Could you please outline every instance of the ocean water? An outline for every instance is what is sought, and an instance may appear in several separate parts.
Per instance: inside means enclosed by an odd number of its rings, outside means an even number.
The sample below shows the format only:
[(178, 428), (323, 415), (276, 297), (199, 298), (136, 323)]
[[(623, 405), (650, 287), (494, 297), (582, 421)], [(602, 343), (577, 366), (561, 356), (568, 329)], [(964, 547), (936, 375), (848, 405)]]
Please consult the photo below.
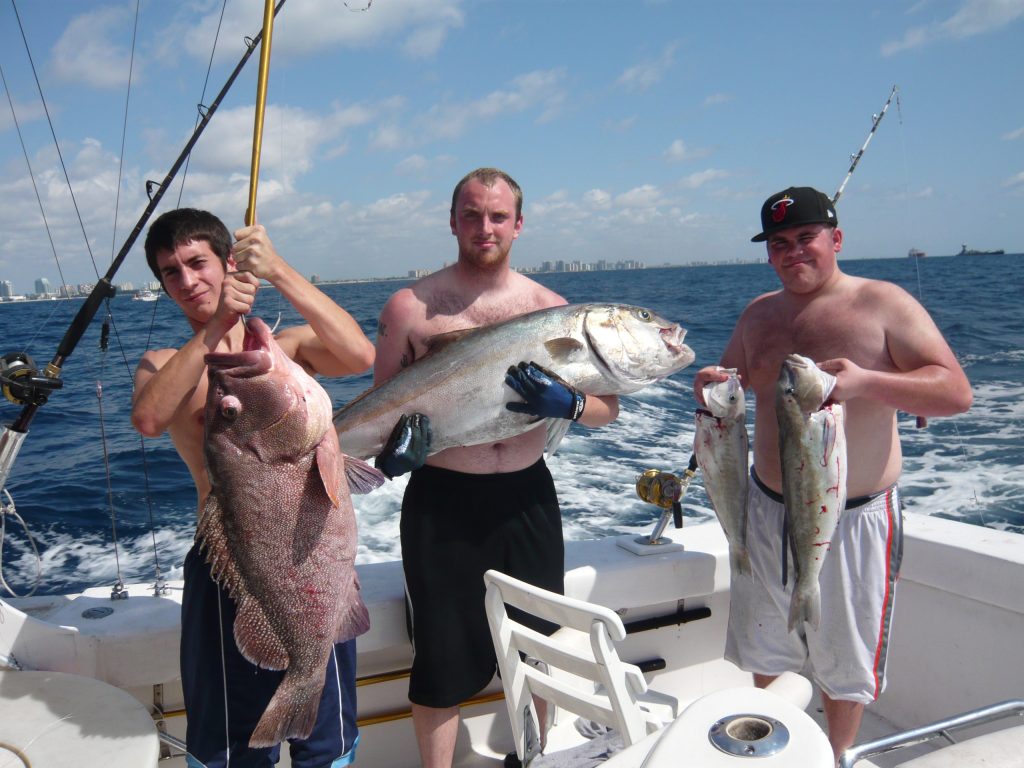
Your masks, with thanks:
[[(165, 578), (180, 578), (182, 562), (194, 535), (196, 498), (189, 476), (167, 437), (145, 441), (130, 427), (131, 374), (145, 349), (182, 345), (191, 331), (167, 298), (149, 304), (115, 296), (97, 317), (63, 368), (64, 385), (37, 414), (6, 485), (18, 513), (25, 519), (39, 553), (40, 594), (69, 592), (122, 581), (152, 581), (157, 567)], [(1024, 326), (1020, 323), (1019, 297), (1024, 294), (1024, 255), (843, 261), (847, 273), (897, 282), (923, 302), (952, 346), (972, 383), (976, 400), (969, 413), (937, 420), (918, 430), (912, 416), (899, 416), (906, 463), (901, 484), (908, 509), (1024, 534)], [(566, 540), (650, 532), (661, 511), (635, 496), (636, 475), (649, 468), (680, 472), (690, 457), (694, 428), (693, 371), (717, 361), (740, 311), (752, 297), (778, 286), (773, 271), (764, 263), (587, 273), (539, 275), (537, 279), (574, 302), (611, 301), (643, 305), (684, 326), (697, 357), (692, 367), (621, 401), (621, 416), (611, 425), (591, 431), (575, 425), (549, 462), (560, 497)], [(50, 360), (81, 301), (0, 304), (0, 354), (26, 350), (41, 367)], [(388, 560), (400, 557), (398, 517), (405, 481), (401, 478), (368, 495), (354, 498), (360, 525), (359, 562)], [(382, 303), (403, 281), (330, 284), (324, 290), (352, 314), (372, 339)], [(19, 523), (7, 515), (0, 574), (19, 594), (33, 587), (38, 561)], [(698, 474), (683, 501), (686, 525), (714, 518)], [(280, 313), (284, 325), (300, 320), (272, 288), (262, 291), (255, 312), (272, 324)], [(337, 408), (371, 385), (368, 374), (359, 377), (322, 380)], [(108, 351), (98, 348), (107, 308), (112, 321)], [(2, 399), (0, 418), (10, 424), (21, 409)]]

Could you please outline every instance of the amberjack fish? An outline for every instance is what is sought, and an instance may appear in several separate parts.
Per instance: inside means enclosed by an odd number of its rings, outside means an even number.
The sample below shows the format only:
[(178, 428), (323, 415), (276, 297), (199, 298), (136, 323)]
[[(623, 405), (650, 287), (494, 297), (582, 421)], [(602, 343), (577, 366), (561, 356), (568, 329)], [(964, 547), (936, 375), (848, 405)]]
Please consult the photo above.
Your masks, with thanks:
[(795, 564), (796, 578), (792, 595), (788, 625), (790, 632), (805, 620), (815, 629), (819, 626), (821, 610), (818, 578), (846, 498), (847, 458), (843, 408), (838, 404), (825, 404), (835, 384), (835, 377), (821, 370), (808, 358), (791, 353), (782, 364), (776, 388), (776, 413), (778, 421), (783, 492), (788, 537)]
[(701, 471), (705, 490), (729, 542), (731, 573), (749, 575), (751, 570), (747, 543), (748, 453), (749, 442), (745, 418), (745, 397), (736, 369), (725, 369), (729, 376), (726, 381), (708, 383), (702, 390), (707, 409), (696, 410), (696, 424), (693, 448)]
[[(490, 326), (444, 334), (429, 340), (430, 352), (388, 380), (366, 391), (335, 414), (334, 421), (343, 451), (362, 460), (379, 454), (396, 422), (403, 414), (422, 413), (429, 417), (432, 431), (431, 454), (452, 447), (488, 443), (517, 436), (537, 426), (538, 418), (508, 410), (504, 404), (520, 398), (504, 381), (507, 369), (521, 361), (533, 361), (553, 371), (571, 385), (592, 395), (615, 395), (632, 393), (691, 364), (695, 353), (683, 343), (687, 331), (645, 308), (619, 304), (576, 304), (539, 310)], [(552, 453), (571, 422), (555, 418), (549, 430), (548, 451)]]
[(332, 645), (367, 631), (370, 617), (360, 595), (354, 563), (358, 534), (342, 457), (331, 419), (333, 406), (325, 389), (282, 351), (262, 319), (249, 318), (242, 352), (207, 354), (209, 387), (205, 413), (205, 460), (212, 485), (196, 533), (217, 581), (226, 587), (238, 608), (233, 631), (238, 648), (252, 664), (286, 672), (250, 739), (251, 747), (271, 746), (287, 738), (308, 736), (315, 722)]

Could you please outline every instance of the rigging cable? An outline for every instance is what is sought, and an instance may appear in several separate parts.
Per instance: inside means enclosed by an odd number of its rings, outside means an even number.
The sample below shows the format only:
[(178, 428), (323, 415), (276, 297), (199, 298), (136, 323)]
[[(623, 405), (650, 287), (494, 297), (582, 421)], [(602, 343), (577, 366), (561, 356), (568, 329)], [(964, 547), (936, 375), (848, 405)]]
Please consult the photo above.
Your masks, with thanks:
[(34, 173), (21, 130), (12, 98), (3, 70), (2, 64), (0, 64), (0, 80), (2, 80), (7, 97), (12, 116), (12, 120), (20, 142), (29, 172), (29, 176), (40, 210), (44, 225), (50, 244), (61, 280), (61, 287), (65, 284), (61, 266), (40, 194), (35, 179)]
[[(219, 38), (227, 2), (227, 0), (223, 0), (209, 60), (200, 101), (197, 106), (196, 127), (204, 116), (206, 92)], [(185, 162), (185, 166), (182, 175), (176, 207), (180, 207), (190, 162), (190, 153)], [(156, 308), (154, 306), (154, 318)]]
[[(907, 207), (906, 217), (907, 231), (911, 231), (911, 201), (909, 177), (908, 154), (905, 138), (902, 128), (903, 124), (902, 112), (900, 99), (898, 95), (896, 101), (898, 120), (901, 127), (900, 135), (903, 154), (905, 173), (905, 196)], [(920, 257), (915, 256), (910, 259), (914, 262), (917, 284), (917, 298), (920, 305), (925, 306), (921, 274)], [(955, 418), (949, 420), (954, 430), (961, 455), (966, 464), (970, 461), (966, 448), (966, 445)], [(979, 512), (979, 518), (983, 526), (988, 527), (983, 509), (975, 485), (971, 483), (970, 488), (974, 502)], [(922, 417), (917, 417), (917, 423), (919, 427), (927, 425), (927, 420)]]
[[(24, 406), (15, 421), (0, 428), (0, 490), (4, 487), (30, 425), (40, 407), (46, 403), (51, 393), (63, 385), (60, 377), (62, 366), (77, 346), (103, 301), (114, 294), (112, 279), (130, 251), (149, 218), (208, 124), (222, 101), (259, 43), (262, 31), (253, 38), (245, 38), (246, 49), (175, 161), (161, 182), (146, 181), (146, 190), (149, 202), (108, 269), (79, 309), (59, 344), (56, 352), (40, 376), (36, 376), (34, 369), (19, 382), (19, 398), (14, 401)], [(14, 0), (11, 0), (41, 98), (42, 92), (23, 26)], [(70, 190), (71, 186), (63, 159), (57, 146), (58, 155)], [(43, 99), (52, 137), (57, 142), (49, 112)], [(286, 0), (278, 0), (273, 15), (280, 11)], [(75, 209), (84, 235), (84, 225), (76, 202)], [(95, 271), (97, 265), (90, 249), (90, 257)], [(62, 285), (66, 282), (61, 274)], [(35, 182), (30, 169), (34, 188)]]
[[(86, 246), (95, 273), (98, 279), (99, 273), (82, 218), (63, 156), (61, 152), (47, 104), (42, 90), (33, 58), (28, 43), (18, 10), (16, 0), (11, 1), (18, 24), (30, 65), (54, 144), (55, 149), (60, 163)], [(62, 288), (66, 293), (64, 278), (61, 274)]]

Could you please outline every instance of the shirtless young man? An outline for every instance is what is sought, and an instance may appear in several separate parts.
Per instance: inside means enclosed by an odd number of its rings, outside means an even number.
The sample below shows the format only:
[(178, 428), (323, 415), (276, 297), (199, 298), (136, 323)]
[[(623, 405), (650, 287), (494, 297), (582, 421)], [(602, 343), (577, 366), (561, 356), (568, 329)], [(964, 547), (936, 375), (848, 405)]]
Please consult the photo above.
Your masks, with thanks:
[[(409, 424), (401, 446), (414, 445), (412, 452), (394, 451), (393, 440), (378, 459), (378, 466), (391, 476), (414, 468), (402, 506), (401, 539), (415, 650), (409, 693), (422, 764), (427, 768), (450, 768), (459, 725), (459, 704), (486, 686), (497, 667), (484, 609), (483, 572), (493, 567), (542, 587), (562, 593), (564, 565), (561, 519), (553, 482), (543, 460), (545, 433), (543, 426), (507, 441), (450, 449), (431, 455), (421, 469), (425, 428), (418, 419)], [(510, 251), (523, 226), (521, 189), (508, 175), (496, 169), (484, 168), (469, 173), (454, 189), (449, 225), (460, 249), (457, 262), (395, 293), (384, 307), (379, 322), (375, 383), (386, 380), (427, 353), (425, 340), (435, 334), (492, 324), (538, 309), (567, 304), (561, 296), (510, 269)], [(616, 397), (581, 397), (565, 385), (533, 370), (547, 394), (528, 404), (533, 413), (574, 418), (590, 428), (607, 424), (618, 415)], [(452, 403), (452, 407), (473, 408), (473, 403)]]
[[(251, 311), (261, 277), (273, 284), (310, 324), (284, 329), (276, 338), (284, 352), (311, 373), (333, 376), (365, 372), (374, 362), (374, 347), (351, 316), (300, 275), (276, 253), (262, 225), (238, 229), (234, 246), (225, 225), (213, 214), (193, 209), (177, 209), (163, 214), (150, 227), (145, 246), (148, 264), (195, 333), (182, 348), (146, 351), (136, 369), (132, 424), (146, 437), (156, 437), (167, 431), (194, 480), (200, 514), (211, 486), (203, 461), (204, 416), (207, 388), (206, 353), (240, 351), (245, 331), (241, 318)], [(195, 544), (185, 559), (182, 616), (181, 668), (188, 720), (187, 739), (189, 766), (276, 765), (279, 748), (252, 750), (248, 747), (249, 736), (284, 673), (258, 669), (243, 658), (233, 640), (234, 604), (216, 584)], [(353, 762), (358, 735), (355, 719), (355, 640), (337, 645), (328, 665), (327, 676), (316, 724), (310, 738), (291, 742), (292, 765), (341, 767)]]
[[(921, 416), (946, 416), (966, 411), (973, 400), (970, 385), (956, 358), (926, 310), (904, 290), (891, 283), (845, 275), (836, 261), (844, 239), (829, 197), (810, 187), (791, 187), (768, 198), (761, 210), (762, 231), (752, 241), (767, 241), (768, 258), (783, 287), (754, 299), (743, 311), (718, 366), (705, 367), (696, 374), (693, 391), (703, 405), (703, 385), (728, 378), (720, 368), (737, 368), (746, 388), (754, 390), (756, 401), (754, 452), (747, 530), (754, 577), (733, 579), (726, 657), (753, 674), (761, 688), (785, 670), (800, 671), (807, 659), (822, 696), (831, 744), (836, 758), (855, 741), (865, 704), (875, 700), (883, 688), (889, 625), (902, 547), (902, 525), (896, 485), (901, 472), (901, 447), (897, 429), (897, 410)], [(848, 461), (847, 501), (820, 576), (822, 615), (819, 631), (806, 626), (806, 635), (786, 630), (790, 595), (781, 585), (783, 503), (775, 388), (782, 361), (792, 352), (806, 356), (838, 378), (831, 399), (844, 403)]]

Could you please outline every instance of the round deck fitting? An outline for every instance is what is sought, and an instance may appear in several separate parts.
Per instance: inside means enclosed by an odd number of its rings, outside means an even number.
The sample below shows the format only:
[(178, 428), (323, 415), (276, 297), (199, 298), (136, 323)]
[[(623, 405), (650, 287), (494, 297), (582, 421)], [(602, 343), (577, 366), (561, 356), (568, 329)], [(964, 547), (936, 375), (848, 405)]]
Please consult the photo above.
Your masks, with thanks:
[(737, 714), (718, 720), (709, 731), (709, 739), (716, 748), (725, 753), (742, 757), (765, 757), (776, 754), (783, 750), (789, 742), (790, 736), (788, 728), (781, 722), (773, 718), (755, 714)]

